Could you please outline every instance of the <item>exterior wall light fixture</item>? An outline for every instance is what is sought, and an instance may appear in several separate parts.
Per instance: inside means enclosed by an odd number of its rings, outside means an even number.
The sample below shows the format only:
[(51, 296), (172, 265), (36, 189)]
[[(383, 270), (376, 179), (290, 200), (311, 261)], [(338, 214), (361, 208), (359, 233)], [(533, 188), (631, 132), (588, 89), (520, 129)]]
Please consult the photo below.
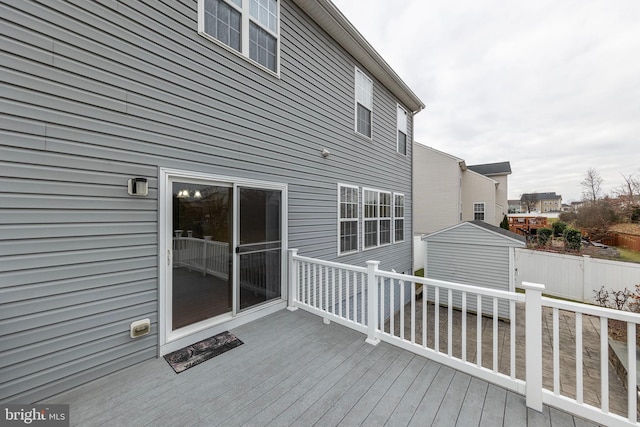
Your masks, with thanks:
[(148, 196), (148, 182), (147, 178), (132, 178), (128, 180), (128, 194), (132, 196)]

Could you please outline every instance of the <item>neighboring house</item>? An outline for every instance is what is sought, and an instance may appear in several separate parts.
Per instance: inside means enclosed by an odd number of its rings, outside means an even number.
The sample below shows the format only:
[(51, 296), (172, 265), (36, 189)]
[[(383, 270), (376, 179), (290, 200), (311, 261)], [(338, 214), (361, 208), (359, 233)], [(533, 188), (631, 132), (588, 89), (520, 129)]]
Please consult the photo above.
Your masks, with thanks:
[(522, 208), (521, 201), (518, 199), (511, 199), (509, 200), (508, 201), (508, 213), (523, 213)]
[(570, 211), (577, 212), (579, 208), (581, 208), (584, 204), (586, 202), (582, 201), (575, 201), (570, 203)]
[(522, 212), (538, 212), (542, 213), (555, 212), (560, 212), (562, 205), (562, 197), (554, 192), (547, 192), (543, 193), (526, 193), (521, 196)]
[(464, 160), (418, 143), (414, 147), (413, 168), (414, 190), (413, 200), (414, 204), (414, 234), (426, 234), (449, 227), (464, 221), (481, 220), (493, 225), (499, 225), (507, 211), (507, 178), (511, 171), (509, 162), (494, 163), (483, 165), (467, 166)]
[(0, 146), (0, 308), (0, 402), (33, 402), (163, 354), (286, 307), (286, 250), (297, 247), (302, 255), (360, 265), (371, 259), (381, 260), (381, 268), (409, 273), (412, 268), (412, 195), (413, 115), (425, 106), (329, 0), (202, 0), (185, 2), (16, 2), (0, 5), (3, 32), (2, 53), (3, 107)]
[[(501, 162), (485, 164), (471, 165), (468, 166), (469, 169), (484, 176), (491, 178), (498, 183), (495, 188), (494, 215), (494, 225), (499, 225), (500, 223), (508, 212), (508, 176), (512, 173), (510, 164), (507, 160), (506, 162)], [(493, 222), (489, 219), (484, 220), (489, 223)]]

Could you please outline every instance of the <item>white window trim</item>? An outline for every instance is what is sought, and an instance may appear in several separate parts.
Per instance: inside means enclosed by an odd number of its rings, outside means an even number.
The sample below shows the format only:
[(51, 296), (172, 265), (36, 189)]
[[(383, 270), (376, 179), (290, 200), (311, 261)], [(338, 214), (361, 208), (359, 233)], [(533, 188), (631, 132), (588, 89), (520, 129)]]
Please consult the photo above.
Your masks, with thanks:
[(274, 76), (280, 78), (281, 39), (280, 34), (280, 19), (281, 15), (280, 4), (282, 0), (277, 0), (277, 12), (278, 14), (277, 33), (274, 33), (264, 26), (259, 24), (259, 26), (271, 34), (276, 37), (276, 72), (275, 72), (250, 58), (249, 53), (249, 23), (252, 19), (250, 17), (250, 0), (242, 0), (242, 8), (238, 8), (233, 2), (222, 0), (230, 7), (241, 13), (241, 52), (237, 51), (219, 40), (213, 36), (205, 32), (204, 15), (204, 4), (205, 0), (198, 0), (198, 34), (220, 46), (230, 52), (242, 58), (261, 69)]
[(341, 226), (342, 222), (352, 222), (354, 219), (345, 219), (341, 218), (341, 188), (347, 188), (356, 189), (358, 197), (357, 207), (358, 211), (356, 219), (357, 224), (356, 228), (359, 235), (361, 230), (360, 221), (361, 214), (360, 207), (360, 188), (354, 185), (338, 183), (337, 202), (337, 220), (338, 225), (337, 230), (337, 252), (338, 256), (356, 253), (360, 251), (360, 236), (358, 235), (356, 240), (357, 248), (354, 250), (343, 252), (341, 252)]
[[(406, 220), (405, 210), (406, 208), (406, 203), (404, 203), (406, 199), (404, 193), (398, 193), (394, 192), (392, 195), (393, 200), (392, 213), (393, 214), (392, 223), (393, 243), (403, 242), (406, 241), (405, 234), (406, 226), (405, 228)], [(403, 196), (403, 217), (395, 217), (396, 200), (396, 196)], [(396, 219), (403, 219), (403, 236), (402, 240), (396, 240), (396, 236), (395, 231), (396, 233), (395, 223)]]
[[(373, 107), (374, 93), (374, 87), (373, 80), (365, 73), (357, 67), (354, 67), (354, 132), (359, 136), (368, 140), (373, 140), (374, 116)], [(369, 108), (370, 111), (371, 121), (370, 125), (371, 129), (371, 136), (363, 134), (358, 131), (358, 113), (357, 111), (359, 102), (358, 101), (357, 93), (358, 79), (358, 72), (371, 83), (371, 103), (370, 107), (363, 105), (365, 108)]]
[[(401, 155), (406, 156), (408, 151), (409, 140), (408, 131), (408, 118), (409, 116), (407, 110), (403, 108), (400, 104), (397, 104), (397, 123), (396, 140), (397, 138), (396, 152)], [(405, 136), (405, 153), (401, 153), (399, 150), (399, 143), (398, 132), (402, 132)], [(401, 113), (405, 114), (404, 115), (404, 120), (401, 120)]]
[(486, 206), (485, 202), (474, 202), (473, 205), (473, 220), (477, 220), (475, 218), (476, 211), (475, 209), (476, 205), (482, 205), (482, 211), (484, 219), (481, 221), (485, 221), (486, 219)]
[[(380, 217), (380, 193), (389, 194), (390, 198), (393, 198), (393, 193), (389, 191), (363, 187), (362, 190), (361, 204), (362, 226), (362, 251), (365, 251), (381, 247), (390, 246), (393, 242), (393, 199), (390, 200), (391, 204), (390, 209), (391, 207), (390, 217)], [(365, 192), (368, 191), (378, 193), (377, 210), (377, 217), (367, 219), (365, 216)], [(377, 225), (377, 239), (375, 246), (366, 247), (366, 239), (365, 232), (366, 222), (376, 221)], [(388, 243), (380, 244), (380, 237), (381, 233), (380, 222), (384, 219), (389, 219), (390, 223), (390, 231), (391, 235)]]

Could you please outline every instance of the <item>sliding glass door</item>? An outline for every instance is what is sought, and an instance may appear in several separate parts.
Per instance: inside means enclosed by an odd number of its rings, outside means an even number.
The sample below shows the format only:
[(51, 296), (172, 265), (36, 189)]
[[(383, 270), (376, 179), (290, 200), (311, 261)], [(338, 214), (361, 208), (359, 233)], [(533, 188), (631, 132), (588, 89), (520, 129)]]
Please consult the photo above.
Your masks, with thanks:
[(233, 282), (231, 273), (233, 224), (233, 186), (191, 183), (178, 181), (172, 183), (172, 245), (173, 249), (172, 274), (172, 330), (178, 329), (232, 311), (232, 292)]
[(172, 198), (167, 207), (167, 231), (168, 267), (165, 275), (167, 291), (166, 315), (168, 322), (168, 338), (177, 330), (180, 336), (232, 317), (237, 314), (273, 300), (281, 299), (282, 292), (283, 220), (284, 186), (241, 185), (236, 183), (186, 176), (170, 177), (166, 178), (170, 191), (163, 193)]
[(239, 278), (238, 309), (243, 310), (281, 296), (281, 267), (282, 245), (281, 214), (282, 196), (280, 190), (273, 190), (239, 187), (239, 236), (237, 249)]

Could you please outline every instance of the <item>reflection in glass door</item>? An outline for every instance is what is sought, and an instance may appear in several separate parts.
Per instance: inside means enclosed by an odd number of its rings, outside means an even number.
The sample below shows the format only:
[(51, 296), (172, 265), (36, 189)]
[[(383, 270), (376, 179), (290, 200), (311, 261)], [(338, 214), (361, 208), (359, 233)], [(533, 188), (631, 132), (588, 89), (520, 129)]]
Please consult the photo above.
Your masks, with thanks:
[(281, 293), (281, 276), (282, 234), (281, 226), (282, 192), (277, 190), (238, 187), (239, 207), (239, 235), (237, 251), (238, 255), (238, 311), (244, 310), (258, 304), (280, 297)]
[(233, 190), (231, 186), (212, 185), (172, 181), (172, 227), (173, 235), (172, 288), (172, 331), (180, 328), (232, 311), (232, 270)]

